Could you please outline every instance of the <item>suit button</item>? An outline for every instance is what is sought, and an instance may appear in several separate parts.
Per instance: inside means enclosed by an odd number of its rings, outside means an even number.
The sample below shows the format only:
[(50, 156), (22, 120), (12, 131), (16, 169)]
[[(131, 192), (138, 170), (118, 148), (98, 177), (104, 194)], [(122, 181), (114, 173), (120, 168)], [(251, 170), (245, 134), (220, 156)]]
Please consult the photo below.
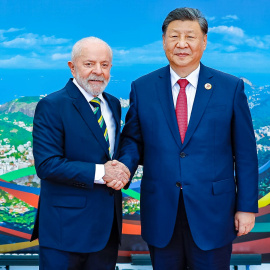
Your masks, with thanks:
[(114, 195), (114, 191), (110, 191), (109, 193), (112, 197)]
[(182, 187), (180, 182), (176, 182), (176, 187)]
[(186, 153), (182, 152), (181, 151), (180, 156), (181, 158), (185, 158), (187, 155)]

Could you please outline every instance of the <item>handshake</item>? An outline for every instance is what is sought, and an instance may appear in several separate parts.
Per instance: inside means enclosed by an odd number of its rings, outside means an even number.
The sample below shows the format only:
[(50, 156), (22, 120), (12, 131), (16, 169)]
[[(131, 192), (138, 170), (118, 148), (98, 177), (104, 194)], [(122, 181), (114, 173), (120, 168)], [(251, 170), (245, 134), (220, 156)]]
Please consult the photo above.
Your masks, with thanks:
[(109, 161), (104, 165), (105, 167), (105, 175), (103, 176), (103, 180), (104, 180), (106, 185), (116, 190), (120, 190), (121, 189), (128, 183), (130, 176), (130, 172), (128, 168), (122, 163), (116, 160), (112, 160), (114, 161)]

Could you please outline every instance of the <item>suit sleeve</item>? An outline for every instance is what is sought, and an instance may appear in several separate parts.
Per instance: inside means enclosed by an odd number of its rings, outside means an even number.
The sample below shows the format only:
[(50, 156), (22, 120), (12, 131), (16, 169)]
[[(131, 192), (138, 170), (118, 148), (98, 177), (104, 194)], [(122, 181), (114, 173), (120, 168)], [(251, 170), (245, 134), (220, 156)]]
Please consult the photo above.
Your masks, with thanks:
[(125, 125), (122, 132), (121, 136), (120, 153), (119, 161), (125, 164), (129, 169), (131, 173), (131, 176), (133, 176), (139, 164), (141, 160), (143, 155), (142, 151), (143, 147), (143, 142), (139, 117), (138, 112), (138, 106), (134, 81), (131, 86), (130, 101), (130, 107), (127, 113), (125, 121)]
[(60, 184), (73, 186), (83, 188), (93, 188), (95, 172), (95, 164), (86, 162), (70, 160), (65, 157), (65, 138), (64, 129), (60, 112), (56, 102), (43, 98), (38, 104), (35, 112), (33, 128), (33, 150), (35, 161), (35, 166), (38, 177), (44, 180), (56, 182)]
[(232, 130), (233, 152), (235, 160), (235, 172), (237, 188), (237, 211), (250, 212), (258, 212), (258, 164), (256, 144), (251, 116), (248, 105), (247, 98), (244, 92), (244, 84), (242, 80), (239, 80), (235, 94), (234, 103), (234, 108), (232, 126)]

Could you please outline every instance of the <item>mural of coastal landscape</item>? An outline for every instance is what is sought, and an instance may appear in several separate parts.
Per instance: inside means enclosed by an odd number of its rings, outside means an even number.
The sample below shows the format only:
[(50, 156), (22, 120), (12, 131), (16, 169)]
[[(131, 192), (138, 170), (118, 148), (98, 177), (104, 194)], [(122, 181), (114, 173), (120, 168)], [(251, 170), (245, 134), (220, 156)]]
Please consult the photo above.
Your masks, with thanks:
[[(198, 0), (184, 1), (149, 1), (142, 7), (140, 3), (125, 1), (92, 3), (92, 1), (68, 1), (56, 3), (50, 0), (40, 5), (27, 0), (22, 3), (12, 4), (5, 1), (0, 2), (0, 8), (3, 12), (0, 19), (0, 200), (0, 252), (4, 253), (9, 252), (34, 253), (38, 251), (38, 241), (29, 242), (38, 204), (40, 181), (35, 173), (32, 143), (33, 116), (38, 101), (48, 94), (63, 87), (71, 75), (66, 64), (69, 59), (72, 46), (78, 39), (89, 35), (97, 36), (105, 40), (112, 46), (114, 57), (111, 80), (106, 90), (119, 98), (122, 106), (122, 125), (129, 105), (128, 95), (131, 81), (142, 75), (167, 64), (162, 47), (160, 26), (168, 12), (177, 7), (188, 5), (202, 10), (209, 22), (208, 46), (202, 60), (204, 64), (232, 74), (244, 80), (246, 93), (253, 120), (259, 161), (259, 212), (256, 217), (256, 225), (250, 234), (236, 239), (233, 248), (234, 253), (260, 253), (264, 262), (270, 262), (270, 68), (270, 32), (270, 21), (261, 20), (267, 17), (270, 4), (263, 0), (253, 1), (245, 1), (245, 7), (235, 1), (220, 1), (217, 8), (213, 0), (205, 1), (207, 6)], [(123, 241), (119, 253), (119, 259), (124, 261), (133, 253), (147, 253), (147, 246), (140, 236), (140, 183), (144, 168), (139, 167), (128, 190), (123, 190)], [(88, 12), (92, 11), (89, 19)]]

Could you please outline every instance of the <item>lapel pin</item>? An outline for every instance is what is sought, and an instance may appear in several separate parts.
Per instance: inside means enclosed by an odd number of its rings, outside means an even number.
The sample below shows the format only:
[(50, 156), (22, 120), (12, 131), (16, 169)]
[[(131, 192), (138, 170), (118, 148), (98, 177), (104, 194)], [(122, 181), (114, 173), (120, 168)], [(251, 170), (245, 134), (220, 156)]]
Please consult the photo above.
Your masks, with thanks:
[(213, 86), (209, 83), (207, 83), (206, 82), (205, 87), (206, 90), (210, 90), (212, 87)]

